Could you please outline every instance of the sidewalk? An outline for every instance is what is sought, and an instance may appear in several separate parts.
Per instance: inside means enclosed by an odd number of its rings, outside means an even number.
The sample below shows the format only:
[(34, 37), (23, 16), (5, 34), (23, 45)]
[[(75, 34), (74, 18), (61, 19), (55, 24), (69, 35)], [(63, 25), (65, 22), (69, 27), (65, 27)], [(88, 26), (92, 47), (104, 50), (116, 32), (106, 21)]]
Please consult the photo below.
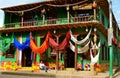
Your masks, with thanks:
[(62, 71), (48, 70), (48, 72), (42, 71), (38, 72), (24, 71), (8, 71), (0, 70), (0, 73), (6, 75), (4, 74), (8, 75), (6, 74), (10, 75), (14, 75), (25, 76), (30, 76), (37, 77), (35, 76), (46, 78), (109, 78), (109, 72), (108, 71), (103, 73), (98, 73), (97, 75), (93, 75), (95, 74), (90, 71), (65, 71), (67, 70)]

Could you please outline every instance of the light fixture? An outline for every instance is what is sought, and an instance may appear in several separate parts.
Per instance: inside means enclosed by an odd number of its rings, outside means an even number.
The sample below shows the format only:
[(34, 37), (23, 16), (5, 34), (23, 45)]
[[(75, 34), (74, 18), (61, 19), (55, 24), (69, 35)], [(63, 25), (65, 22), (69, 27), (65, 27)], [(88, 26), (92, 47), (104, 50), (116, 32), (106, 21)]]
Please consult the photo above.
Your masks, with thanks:
[(98, 29), (94, 28), (94, 32), (98, 31), (96, 30)]
[(7, 32), (6, 35), (7, 36), (8, 36)]
[(56, 31), (56, 30), (54, 30), (53, 32), (55, 35)]
[(88, 28), (86, 28), (86, 32), (88, 32)]

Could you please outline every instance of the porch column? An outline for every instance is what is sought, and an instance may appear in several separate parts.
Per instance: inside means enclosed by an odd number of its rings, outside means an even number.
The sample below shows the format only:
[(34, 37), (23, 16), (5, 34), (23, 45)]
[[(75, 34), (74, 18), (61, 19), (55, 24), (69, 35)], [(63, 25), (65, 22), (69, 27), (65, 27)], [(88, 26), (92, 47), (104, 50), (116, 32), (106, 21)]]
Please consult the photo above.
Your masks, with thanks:
[[(112, 0), (109, 0), (109, 18), (110, 20), (109, 20), (109, 24), (110, 26), (109, 27), (110, 30), (112, 31), (108, 32), (109, 35), (108, 35), (108, 39), (110, 39), (110, 44), (109, 41), (108, 42), (109, 44), (108, 45), (109, 46), (110, 55), (109, 54), (110, 62), (109, 62), (110, 64), (109, 64), (110, 66), (109, 66), (109, 76), (110, 76), (110, 78), (112, 78), (112, 75), (113, 75), (113, 46), (112, 46), (113, 28), (112, 28)], [(110, 36), (109, 36), (110, 35)]]
[(45, 24), (45, 9), (41, 10), (41, 11), (43, 19), (43, 24)]
[(21, 28), (23, 26), (24, 18), (24, 12), (22, 10), (21, 17)]
[[(2, 50), (0, 50), (0, 64), (1, 66), (2, 58)], [(2, 43), (3, 43), (1, 38), (0, 42), (0, 46), (2, 47)], [(0, 36), (1, 37), (1, 34)]]
[(67, 13), (68, 24), (70, 21), (70, 17), (69, 6), (66, 7)]
[[(18, 65), (21, 66), (22, 54), (22, 50), (18, 50)], [(19, 41), (22, 45), (22, 36), (19, 37)]]
[[(40, 40), (41, 42), (40, 37), (37, 33), (36, 37), (37, 35), (37, 46), (40, 46)], [(39, 64), (40, 60), (40, 54), (36, 54), (36, 62), (38, 62)]]
[(93, 2), (94, 14), (94, 21), (96, 21), (96, 16), (97, 18), (96, 14), (96, 11), (97, 5), (95, 1)]
[[(60, 69), (59, 68), (59, 50), (57, 50), (56, 55), (56, 70)], [(57, 42), (58, 44), (59, 42), (59, 36), (56, 36)]]
[[(77, 68), (77, 55), (78, 51), (77, 48), (77, 44), (75, 42), (75, 59), (74, 57), (75, 61), (75, 66), (74, 64), (76, 70)], [(75, 35), (75, 38), (77, 38), (77, 35)]]

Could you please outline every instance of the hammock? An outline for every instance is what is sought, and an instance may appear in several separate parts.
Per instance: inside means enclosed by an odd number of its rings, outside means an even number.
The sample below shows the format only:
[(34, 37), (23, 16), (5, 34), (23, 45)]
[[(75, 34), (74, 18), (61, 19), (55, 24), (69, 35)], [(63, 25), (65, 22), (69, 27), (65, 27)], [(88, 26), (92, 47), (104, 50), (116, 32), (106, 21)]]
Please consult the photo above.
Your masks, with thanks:
[[(79, 54), (80, 53), (84, 53), (88, 51), (89, 50), (89, 46), (90, 40), (85, 46), (81, 48), (77, 48)], [(74, 53), (75, 51), (75, 47), (70, 41), (70, 48)]]
[(94, 45), (92, 41), (91, 42), (92, 49), (99, 49), (100, 47), (100, 42), (99, 40), (98, 47), (95, 43)]
[(38, 48), (31, 37), (30, 42), (30, 47), (35, 54), (38, 53), (42, 54), (43, 53), (47, 50), (48, 46), (48, 40), (51, 35), (49, 31), (48, 33), (45, 40), (41, 46), (39, 47)]
[[(13, 34), (12, 33), (11, 40), (6, 44), (8, 45), (2, 44), (2, 46), (0, 46), (0, 50), (3, 52), (5, 52), (10, 48), (10, 44), (11, 44), (13, 38)], [(5, 43), (4, 38), (0, 36), (1, 40), (2, 38), (3, 43)]]
[(30, 44), (30, 34), (28, 34), (28, 35), (25, 42), (23, 43), (25, 44), (22, 44), (16, 40), (15, 35), (14, 38), (14, 45), (17, 49), (18, 47), (18, 50), (24, 50), (28, 48), (29, 48)]
[(92, 63), (97, 63), (97, 62), (99, 58), (100, 48), (96, 56), (94, 58), (91, 51), (90, 49), (91, 62)]
[(68, 47), (69, 45), (70, 33), (70, 31), (68, 31), (65, 38), (62, 42), (61, 44), (56, 43), (52, 38), (49, 38), (49, 44), (53, 49), (58, 50), (62, 50)]
[(91, 28), (88, 34), (83, 40), (79, 41), (73, 36), (71, 30), (70, 33), (71, 39), (74, 43), (78, 44), (82, 44), (88, 40), (86, 39), (89, 39), (91, 32), (92, 29)]

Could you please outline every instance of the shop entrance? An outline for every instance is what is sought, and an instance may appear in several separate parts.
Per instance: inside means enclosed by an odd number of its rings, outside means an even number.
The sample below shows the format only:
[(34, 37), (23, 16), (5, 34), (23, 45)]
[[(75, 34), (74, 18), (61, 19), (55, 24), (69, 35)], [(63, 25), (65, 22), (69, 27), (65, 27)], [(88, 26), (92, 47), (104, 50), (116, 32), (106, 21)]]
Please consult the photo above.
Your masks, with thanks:
[(32, 50), (29, 48), (28, 48), (22, 51), (22, 67), (31, 67), (32, 65)]
[(67, 51), (65, 55), (65, 63), (64, 63), (66, 68), (74, 68), (74, 53), (70, 48), (67, 48), (66, 52)]

